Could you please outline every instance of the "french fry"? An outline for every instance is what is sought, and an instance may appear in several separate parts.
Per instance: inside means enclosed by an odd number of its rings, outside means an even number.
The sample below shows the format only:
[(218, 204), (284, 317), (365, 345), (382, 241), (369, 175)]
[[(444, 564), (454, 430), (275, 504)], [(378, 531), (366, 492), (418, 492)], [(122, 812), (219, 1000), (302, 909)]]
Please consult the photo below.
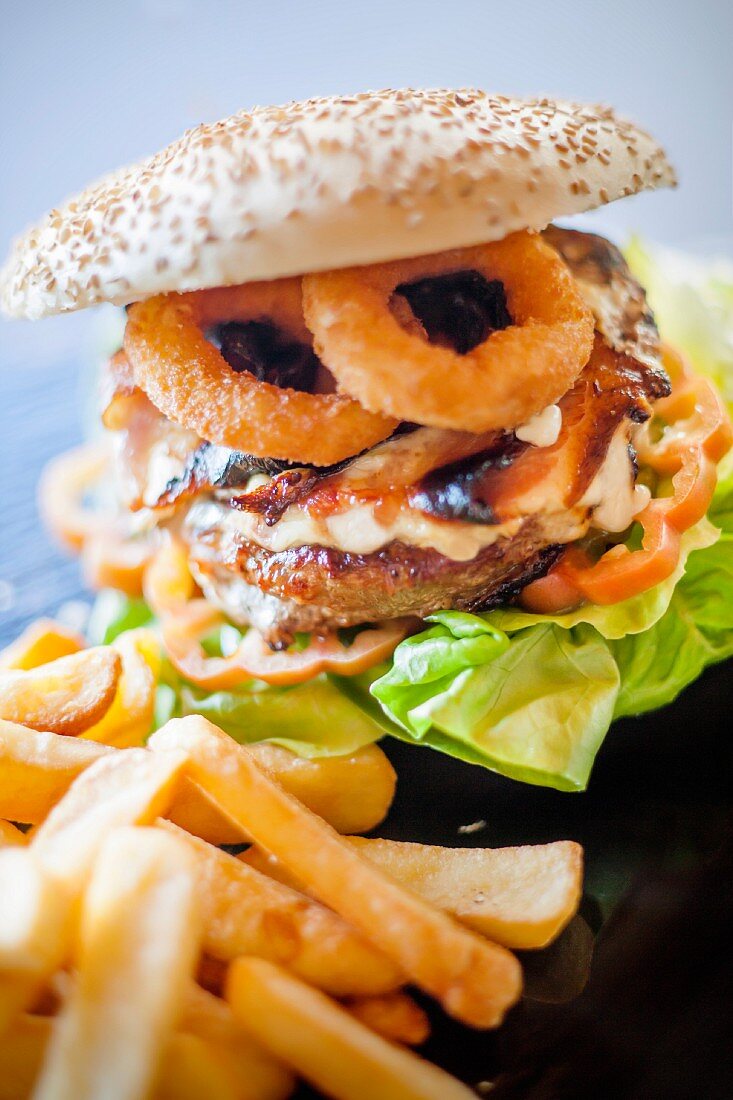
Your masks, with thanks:
[(426, 1012), (404, 991), (395, 991), (390, 993), (377, 996), (355, 998), (344, 1001), (344, 1007), (357, 1019), (371, 1029), (390, 1041), (402, 1043), (409, 1046), (420, 1045), (428, 1039), (430, 1034), (430, 1025)]
[[(582, 895), (583, 854), (581, 845), (571, 841), (561, 841), (540, 845), (491, 849), (471, 848), (449, 848), (373, 838), (349, 837), (348, 842), (394, 879), (495, 942), (514, 949), (543, 948), (557, 937), (576, 912)], [(253, 846), (240, 855), (239, 859), (286, 884), (297, 886), (297, 882), (284, 866)]]
[(193, 985), (189, 990), (178, 1024), (182, 1032), (198, 1036), (213, 1045), (217, 1050), (220, 1061), (225, 1063), (238, 1086), (238, 1100), (283, 1100), (291, 1095), (295, 1084), (292, 1072), (252, 1039), (235, 1017), (228, 1003)]
[(0, 851), (0, 973), (20, 973), (42, 978), (62, 963), (70, 918), (69, 901), (62, 887), (49, 876), (32, 848), (8, 848)]
[(163, 1053), (155, 1096), (156, 1100), (200, 1100), (203, 1096), (208, 1100), (240, 1100), (242, 1093), (226, 1061), (215, 1045), (194, 1034), (177, 1033), (171, 1036)]
[(197, 891), (203, 917), (203, 948), (213, 957), (228, 961), (242, 955), (255, 955), (283, 964), (307, 981), (337, 997), (380, 993), (395, 989), (404, 979), (399, 969), (370, 942), (332, 911), (249, 867), (218, 849), (166, 823), (161, 823), (184, 842), (196, 857)]
[(18, 1015), (35, 1000), (47, 977), (62, 963), (72, 928), (72, 911), (68, 893), (47, 875), (31, 849), (24, 847), (11, 847), (0, 850), (0, 1038)]
[(155, 701), (156, 683), (160, 665), (159, 645), (152, 631), (142, 628), (138, 630), (126, 632), (112, 643), (112, 648), (119, 653), (122, 663), (122, 672), (114, 698), (108, 710), (98, 722), (82, 734), (83, 738), (117, 747), (142, 746), (152, 726)]
[[(164, 1052), (154, 1100), (255, 1100), (285, 1100), (294, 1090), (293, 1074), (255, 1045), (249, 1035), (240, 1028), (227, 1004), (221, 1002), (223, 1010), (231, 1020), (232, 1030), (226, 1039), (218, 1040), (182, 1032), (170, 1036)], [(23, 1015), (15, 1021), (0, 1044), (0, 1100), (30, 1100), (51, 1036), (54, 1022), (50, 1017)]]
[(15, 1020), (0, 1041), (0, 1100), (28, 1100), (32, 1093), (33, 1085), (41, 1066), (45, 1050), (51, 1033), (52, 1021), (47, 1017), (22, 1015)]
[(12, 644), (0, 652), (0, 670), (10, 669), (29, 670), (77, 652), (86, 647), (82, 636), (59, 623), (49, 619), (38, 619), (30, 625)]
[(109, 647), (95, 647), (74, 653), (38, 667), (25, 670), (11, 669), (0, 672), (0, 718), (42, 731), (75, 736), (87, 730), (104, 715), (112, 703), (121, 671), (121, 660), (119, 654)]
[(392, 877), (410, 888), (437, 907), (451, 913), (464, 923), (497, 942), (516, 949), (542, 948), (556, 938), (576, 912), (582, 895), (583, 854), (581, 845), (568, 840), (542, 845), (491, 849), (442, 847), (377, 839), (352, 838), (350, 843)]
[[(113, 754), (113, 747), (79, 739), (31, 730), (26, 727), (0, 720), (0, 816), (29, 824), (36, 824), (43, 820), (79, 774), (102, 756)], [(178, 788), (167, 816), (183, 828), (216, 844), (238, 843), (245, 839), (243, 831), (194, 784), (185, 782)], [(339, 762), (339, 772), (319, 767), (332, 762), (326, 760), (308, 761), (310, 795), (315, 802), (332, 777), (351, 792), (354, 809), (351, 823), (341, 814), (340, 826), (352, 826), (366, 819), (358, 800), (357, 783), (370, 781), (368, 772), (363, 770), (362, 749), (350, 756), (336, 758)], [(276, 746), (260, 744), (251, 746), (254, 755), (275, 764), (275, 774), (287, 790), (291, 774), (304, 775), (298, 766), (300, 759), (286, 749), (274, 755), (268, 751)], [(369, 753), (372, 760), (381, 771), (378, 758)]]
[(28, 824), (36, 824), (44, 819), (52, 808), (64, 794), (74, 779), (91, 764), (113, 751), (107, 747), (51, 733), (38, 732), (17, 724), (0, 720), (0, 816)]
[(313, 812), (330, 823), (337, 832), (344, 834), (368, 832), (384, 820), (394, 797), (397, 775), (382, 749), (377, 744), (369, 744), (348, 755), (305, 759), (280, 746), (263, 742), (249, 747), (257, 761), (271, 772), (285, 789)]
[(169, 1038), (191, 980), (199, 936), (191, 856), (179, 840), (156, 829), (119, 828), (104, 841), (82, 906), (77, 981), (57, 1021), (33, 1097), (40, 1100), (137, 1100), (151, 1092)]
[[(562, 841), (541, 845), (491, 849), (469, 848), (449, 848), (373, 838), (349, 837), (348, 842), (393, 878), (430, 902), (495, 942), (514, 949), (543, 948), (555, 939), (576, 913), (582, 893), (582, 847), (574, 842)], [(297, 879), (277, 860), (254, 846), (238, 856), (240, 860), (283, 883), (298, 888)]]
[(3, 850), (0, 855), (3, 866), (0, 916), (0, 964), (0, 1024), (7, 1026), (15, 1015), (31, 1004), (41, 985), (71, 952), (75, 903), (88, 878), (95, 857), (109, 833), (118, 826), (153, 820), (167, 807), (184, 757), (157, 758), (143, 749), (132, 749), (101, 758), (77, 779), (32, 837), (29, 848)]
[(113, 830), (121, 826), (150, 823), (167, 810), (184, 760), (183, 754), (172, 754), (167, 761), (143, 749), (129, 749), (112, 753), (97, 761), (76, 779), (66, 794), (32, 835), (31, 848), (49, 874), (76, 894), (83, 888), (102, 844)]
[(227, 994), (235, 1014), (247, 1030), (277, 1057), (291, 1066), (310, 1083), (328, 1095), (340, 1100), (470, 1100), (475, 1094), (458, 1081), (403, 1047), (392, 1044), (376, 1034), (324, 994), (304, 984), (281, 968), (263, 959), (239, 959), (231, 966)]
[(0, 848), (7, 847), (24, 847), (27, 843), (27, 838), (24, 832), (8, 821), (0, 819)]
[[(394, 795), (395, 773), (383, 751), (376, 745), (367, 745), (349, 755), (304, 759), (280, 746), (262, 742), (247, 746), (255, 759), (270, 771), (282, 786), (341, 833), (365, 832), (375, 827), (386, 815)], [(247, 839), (241, 828), (219, 807), (191, 784), (181, 786), (169, 818), (187, 831), (216, 844), (235, 844)]]
[(150, 739), (149, 746), (158, 752), (183, 751), (189, 756), (188, 771), (192, 779), (206, 790), (262, 847), (281, 861), (313, 895), (336, 911), (374, 943), (415, 983), (438, 999), (449, 1014), (475, 1027), (496, 1027), (521, 993), (521, 969), (516, 958), (503, 948), (476, 935), (389, 878), (323, 821), (290, 796), (256, 761), (250, 753), (199, 715), (170, 721)]

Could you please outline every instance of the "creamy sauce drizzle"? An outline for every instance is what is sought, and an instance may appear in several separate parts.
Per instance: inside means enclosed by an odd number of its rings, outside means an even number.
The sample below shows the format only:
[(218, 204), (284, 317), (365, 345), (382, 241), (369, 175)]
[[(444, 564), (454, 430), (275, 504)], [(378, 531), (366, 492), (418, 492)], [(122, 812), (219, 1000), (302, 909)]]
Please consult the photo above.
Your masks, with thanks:
[(635, 484), (634, 468), (631, 461), (627, 429), (624, 424), (614, 435), (603, 463), (590, 484), (580, 503), (592, 509), (591, 523), (593, 527), (615, 533), (622, 532), (629, 527), (634, 517), (645, 508), (651, 497), (648, 487)]
[(393, 541), (400, 541), (408, 545), (434, 549), (454, 561), (470, 561), (484, 548), (501, 538), (513, 536), (522, 524), (521, 518), (496, 526), (434, 520), (409, 507), (403, 507), (394, 520), (385, 525), (376, 518), (373, 504), (360, 504), (326, 518), (314, 518), (296, 506), (290, 507), (276, 525), (268, 527), (258, 515), (229, 510), (223, 519), (219, 505), (201, 501), (194, 504), (188, 513), (187, 526), (194, 528), (224, 525), (244, 538), (276, 553), (306, 545), (323, 546), (354, 554), (371, 554)]
[(518, 439), (537, 447), (548, 447), (554, 445), (558, 440), (562, 426), (562, 413), (560, 407), (556, 404), (552, 404), (533, 416), (527, 421), (515, 429), (515, 434)]

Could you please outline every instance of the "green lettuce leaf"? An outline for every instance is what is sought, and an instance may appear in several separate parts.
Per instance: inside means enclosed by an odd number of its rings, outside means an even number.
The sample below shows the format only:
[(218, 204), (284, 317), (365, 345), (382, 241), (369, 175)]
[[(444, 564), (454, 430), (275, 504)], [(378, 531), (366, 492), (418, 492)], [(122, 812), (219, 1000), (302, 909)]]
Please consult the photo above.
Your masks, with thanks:
[(702, 260), (665, 248), (647, 245), (635, 237), (625, 251), (630, 266), (644, 287), (661, 332), (668, 341), (689, 356), (697, 370), (711, 376), (728, 403), (733, 403), (733, 263), (728, 259)]
[(87, 639), (91, 645), (108, 645), (125, 631), (149, 625), (153, 620), (153, 614), (145, 601), (140, 598), (132, 598), (115, 589), (103, 589), (97, 596), (92, 608), (86, 629)]
[[(371, 691), (392, 719), (399, 724), (404, 736), (526, 782), (578, 791), (585, 786), (594, 757), (611, 720), (619, 685), (619, 672), (605, 642), (593, 628), (584, 625), (568, 631), (552, 624), (541, 624), (519, 632), (511, 640), (498, 632), (483, 616), (471, 616), (477, 631), (483, 626), (494, 645), (483, 654), (475, 650), (473, 663), (465, 665), (464, 637), (452, 631), (451, 615), (460, 614), (459, 631), (465, 627), (465, 614), (446, 612), (440, 614), (449, 673), (427, 684), (409, 682), (421, 662), (420, 648), (433, 649), (435, 627), (399, 645), (391, 671), (372, 685)], [(401, 682), (397, 669), (408, 670)]]
[[(483, 765), (517, 779), (565, 790), (580, 790), (586, 787), (594, 757), (613, 717), (642, 712), (670, 701), (712, 661), (727, 656), (733, 641), (733, 609), (726, 628), (709, 588), (733, 591), (733, 563), (727, 535), (716, 558), (705, 558), (720, 537), (717, 528), (705, 519), (684, 535), (681, 561), (674, 575), (656, 588), (611, 607), (589, 605), (565, 616), (531, 615), (515, 609), (503, 609), (480, 616), (448, 611), (429, 617), (437, 624), (398, 645), (390, 670), (372, 684), (371, 693), (406, 737)], [(697, 624), (707, 615), (716, 615), (718, 627), (717, 649)], [(727, 590), (720, 573), (730, 572)], [(722, 521), (727, 514), (724, 506), (715, 517)]]
[(189, 684), (181, 683), (177, 692), (174, 712), (166, 717), (201, 714), (242, 744), (269, 740), (307, 758), (348, 754), (380, 738), (384, 731), (365, 711), (326, 676), (319, 676), (311, 681), (291, 687), (275, 687), (255, 681), (235, 691), (222, 691), (209, 694)]
[(720, 539), (712, 546), (690, 557), (684, 577), (675, 589), (666, 614), (650, 629), (641, 634), (627, 636), (613, 642), (612, 649), (621, 674), (622, 683), (614, 716), (637, 715), (669, 703), (708, 666), (733, 656), (733, 476), (728, 476), (719, 486), (710, 511), (711, 519), (723, 530)]
[(550, 623), (569, 629), (581, 623), (592, 624), (605, 639), (617, 639), (647, 631), (665, 615), (673, 598), (675, 591), (685, 572), (688, 557), (694, 551), (714, 546), (719, 537), (719, 532), (708, 519), (704, 519), (682, 535), (680, 560), (675, 571), (667, 580), (643, 593), (616, 604), (607, 606), (588, 604), (570, 613), (555, 616), (531, 614), (515, 608), (500, 609), (490, 614), (489, 619), (496, 627), (509, 633), (540, 623)]

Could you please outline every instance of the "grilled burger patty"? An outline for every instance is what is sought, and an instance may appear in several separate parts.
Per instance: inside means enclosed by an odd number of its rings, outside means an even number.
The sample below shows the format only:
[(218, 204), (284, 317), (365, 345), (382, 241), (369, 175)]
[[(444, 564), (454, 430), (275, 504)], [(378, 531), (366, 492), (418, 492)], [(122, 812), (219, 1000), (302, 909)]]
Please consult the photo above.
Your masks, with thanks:
[[(632, 442), (634, 427), (650, 415), (652, 402), (668, 392), (668, 379), (659, 365), (657, 333), (642, 290), (631, 276), (619, 251), (601, 237), (550, 227), (546, 239), (564, 256), (596, 317), (598, 333), (594, 355), (575, 386), (561, 400), (562, 428), (554, 445), (536, 448), (509, 431), (477, 436), (409, 426), (368, 453), (332, 469), (290, 468), (207, 444), (165, 420), (140, 392), (125, 388), (127, 422), (117, 438), (128, 505), (151, 509), (162, 523), (174, 523), (189, 545), (192, 566), (206, 595), (239, 623), (256, 625), (274, 646), (287, 644), (296, 631), (313, 631), (443, 608), (485, 609), (507, 600), (550, 567), (563, 545), (581, 537), (591, 525), (614, 530), (631, 519), (636, 470)], [(458, 342), (475, 329), (480, 341), (479, 302), (471, 281), (455, 279), (444, 291), (457, 302), (452, 314), (434, 288), (407, 299), (430, 338)], [(272, 378), (277, 340), (261, 326), (250, 333), (225, 329), (212, 335), (237, 368)], [(318, 364), (286, 347), (287, 383), (312, 385)]]
[[(426, 472), (410, 483), (399, 479), (403, 466), (396, 455), (396, 479), (381, 474), (377, 464), (390, 468), (390, 452), (407, 446), (411, 436), (383, 444), (345, 470), (307, 481), (301, 496), (286, 471), (253, 493), (200, 499), (190, 508), (182, 529), (200, 585), (236, 621), (253, 623), (273, 642), (287, 641), (295, 631), (321, 629), (410, 614), (423, 615), (440, 608), (485, 609), (505, 601), (551, 566), (563, 544), (580, 538), (600, 512), (600, 526), (614, 527), (613, 506), (620, 504), (621, 526), (627, 526), (636, 472), (630, 437), (635, 425), (648, 418), (652, 401), (668, 391), (660, 374), (602, 347), (562, 403), (563, 427), (556, 445), (540, 449), (517, 440), (513, 433), (503, 433), (488, 448)], [(369, 519), (375, 512), (384, 518), (385, 543), (368, 553), (348, 548), (373, 529)], [(412, 522), (416, 541), (387, 538), (391, 527)], [(332, 533), (353, 513), (354, 531), (338, 540)], [(447, 545), (445, 554), (429, 542)], [(310, 539), (301, 533), (313, 526)]]

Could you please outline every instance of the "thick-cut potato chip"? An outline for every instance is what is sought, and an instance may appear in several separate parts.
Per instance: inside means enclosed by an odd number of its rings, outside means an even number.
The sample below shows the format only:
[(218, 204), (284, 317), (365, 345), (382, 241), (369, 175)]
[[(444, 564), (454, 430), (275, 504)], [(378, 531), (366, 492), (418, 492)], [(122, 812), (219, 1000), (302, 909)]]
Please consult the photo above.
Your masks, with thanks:
[(50, 619), (39, 619), (34, 622), (9, 646), (0, 652), (0, 670), (8, 669), (29, 670), (77, 652), (85, 647), (85, 641), (80, 634)]
[(386, 876), (333, 829), (286, 792), (248, 751), (199, 715), (171, 721), (150, 739), (150, 747), (158, 751), (183, 751), (189, 756), (188, 773), (264, 848), (283, 862), (307, 889), (379, 946), (413, 982), (437, 998), (448, 1013), (476, 1027), (496, 1027), (521, 994), (521, 969), (516, 958), (504, 948), (484, 940)]
[(54, 878), (76, 892), (84, 887), (100, 847), (112, 831), (121, 826), (150, 823), (167, 810), (180, 772), (185, 759), (182, 754), (171, 754), (169, 759), (151, 753), (144, 749), (128, 749), (105, 756), (80, 775), (33, 835), (31, 849)]
[(563, 841), (542, 845), (491, 849), (442, 847), (377, 839), (353, 838), (351, 844), (390, 875), (438, 907), (452, 913), (460, 920), (496, 942), (518, 949), (542, 948), (556, 938), (576, 912), (582, 895), (582, 847), (575, 842)]
[(138, 630), (126, 632), (113, 642), (112, 646), (119, 654), (122, 661), (122, 672), (113, 701), (101, 720), (83, 733), (84, 738), (117, 747), (142, 746), (152, 727), (155, 703), (156, 684), (160, 666), (160, 654), (159, 645), (152, 631), (142, 628)]
[(42, 731), (75, 736), (88, 729), (104, 715), (111, 705), (121, 673), (121, 660), (118, 652), (109, 647), (95, 647), (74, 653), (38, 667), (25, 670), (11, 669), (0, 672), (0, 718)]
[(36, 824), (44, 819), (79, 774), (103, 756), (110, 754), (112, 750), (104, 746), (51, 733), (38, 732), (17, 724), (0, 720), (0, 816), (27, 824)]
[(57, 1021), (34, 1095), (37, 1100), (137, 1100), (150, 1093), (192, 977), (200, 932), (190, 852), (175, 838), (155, 829), (119, 828), (107, 838), (96, 861), (92, 878), (82, 903), (77, 979)]
[(197, 859), (197, 891), (203, 916), (203, 947), (211, 956), (228, 961), (242, 955), (254, 955), (281, 963), (310, 983), (338, 997), (380, 993), (394, 989), (401, 983), (402, 975), (398, 968), (369, 941), (329, 909), (282, 884), (278, 883), (218, 849), (167, 824), (188, 846)]
[(27, 842), (26, 834), (11, 822), (0, 819), (0, 848), (5, 847), (10, 847), (25, 846)]
[(189, 990), (178, 1024), (182, 1032), (199, 1036), (216, 1048), (220, 1062), (226, 1065), (231, 1076), (238, 1084), (237, 1100), (284, 1100), (292, 1094), (295, 1084), (292, 1072), (255, 1041), (242, 1027), (227, 1002), (210, 994), (194, 985)]
[(322, 993), (307, 986), (281, 968), (261, 959), (239, 959), (231, 967), (227, 996), (242, 1025), (276, 1056), (280, 1058), (326, 1095), (342, 1100), (470, 1100), (473, 1092), (443, 1071), (404, 1048), (390, 1043), (375, 1033)]
[[(255, 759), (270, 771), (281, 785), (310, 809), (330, 823), (338, 832), (348, 834), (368, 831), (380, 823), (388, 812), (394, 793), (396, 778), (392, 766), (378, 745), (367, 745), (348, 755), (305, 759), (280, 746), (262, 742), (247, 746)], [(182, 828), (215, 844), (235, 844), (247, 839), (240, 826), (200, 790), (189, 784), (183, 784), (168, 817)]]
[(395, 991), (382, 995), (349, 999), (343, 1004), (353, 1016), (374, 1031), (392, 1041), (414, 1046), (424, 1043), (430, 1035), (430, 1026), (427, 1014), (408, 994), (402, 991)]

